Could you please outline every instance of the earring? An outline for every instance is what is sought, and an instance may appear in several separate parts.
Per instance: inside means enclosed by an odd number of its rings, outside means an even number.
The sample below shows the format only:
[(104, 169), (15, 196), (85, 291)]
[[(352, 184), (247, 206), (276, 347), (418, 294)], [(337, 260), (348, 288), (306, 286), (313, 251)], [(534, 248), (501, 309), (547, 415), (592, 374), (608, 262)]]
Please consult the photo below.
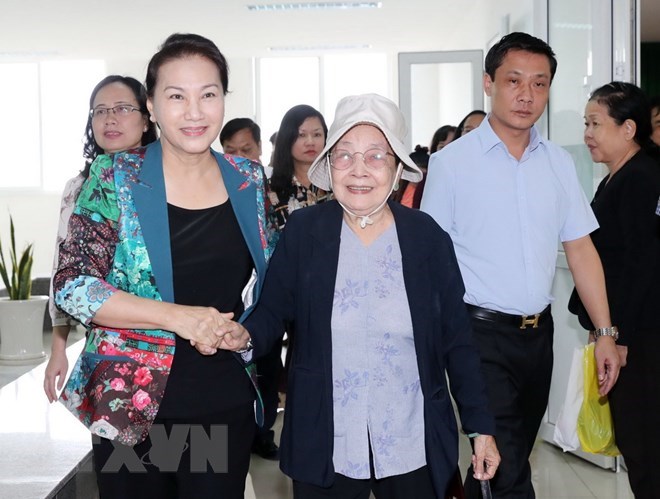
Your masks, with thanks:
[(399, 183), (397, 181), (394, 185), (394, 186), (393, 190), (396, 191), (398, 191), (399, 187)]

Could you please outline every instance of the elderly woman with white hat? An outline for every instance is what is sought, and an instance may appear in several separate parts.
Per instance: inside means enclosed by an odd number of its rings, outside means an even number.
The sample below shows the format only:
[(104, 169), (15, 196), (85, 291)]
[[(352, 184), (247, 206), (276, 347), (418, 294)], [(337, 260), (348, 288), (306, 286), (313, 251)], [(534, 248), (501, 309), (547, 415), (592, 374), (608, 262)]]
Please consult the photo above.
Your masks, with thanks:
[(423, 177), (401, 141), (407, 133), (403, 116), (394, 103), (376, 94), (345, 97), (339, 103), (325, 148), (309, 169), (309, 179), (321, 189), (334, 191), (335, 200), (297, 211), (290, 216), (270, 264), (258, 306), (243, 325), (228, 326), (238, 348), (248, 343), (257, 357), (269, 351), (283, 333), (282, 321), (294, 321), (297, 333), (290, 371), (280, 461), (282, 470), (294, 480), (294, 498), (368, 498), (371, 491), (378, 498), (444, 498), (450, 479), (458, 468), (458, 433), (446, 379), (447, 373), (459, 409), (463, 431), (474, 438), (475, 478), (491, 479), (500, 461), (494, 440), (494, 421), (488, 410), (478, 353), (472, 341), (469, 318), (463, 300), (464, 289), (450, 238), (427, 214), (387, 201), (401, 177), (416, 183)]

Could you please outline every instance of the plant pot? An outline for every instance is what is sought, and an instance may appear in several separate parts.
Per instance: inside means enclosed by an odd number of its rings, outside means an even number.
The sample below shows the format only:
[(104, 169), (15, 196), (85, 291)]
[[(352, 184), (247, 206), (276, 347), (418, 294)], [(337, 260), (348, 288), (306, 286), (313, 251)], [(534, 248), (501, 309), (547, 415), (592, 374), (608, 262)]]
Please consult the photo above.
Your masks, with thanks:
[(27, 300), (10, 300), (6, 298), (0, 298), (0, 364), (27, 364), (38, 363), (46, 358), (43, 345), (43, 321), (45, 310), (48, 300), (48, 296), (33, 296)]

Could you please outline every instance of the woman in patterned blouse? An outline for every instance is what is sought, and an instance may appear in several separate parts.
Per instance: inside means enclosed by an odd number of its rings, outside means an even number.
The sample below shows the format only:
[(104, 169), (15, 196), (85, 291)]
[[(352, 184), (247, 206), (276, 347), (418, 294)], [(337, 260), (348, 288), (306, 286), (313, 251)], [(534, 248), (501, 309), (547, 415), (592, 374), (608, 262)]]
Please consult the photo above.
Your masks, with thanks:
[(283, 117), (277, 136), (272, 163), (273, 173), (270, 180), (270, 191), (269, 195), (272, 207), (271, 216), (274, 222), (279, 229), (283, 228), (289, 215), (297, 209), (316, 204), (323, 201), (328, 197), (328, 193), (313, 185), (310, 181), (307, 174), (312, 163), (324, 147), (327, 134), (327, 126), (321, 113), (309, 105), (297, 105), (290, 109)]

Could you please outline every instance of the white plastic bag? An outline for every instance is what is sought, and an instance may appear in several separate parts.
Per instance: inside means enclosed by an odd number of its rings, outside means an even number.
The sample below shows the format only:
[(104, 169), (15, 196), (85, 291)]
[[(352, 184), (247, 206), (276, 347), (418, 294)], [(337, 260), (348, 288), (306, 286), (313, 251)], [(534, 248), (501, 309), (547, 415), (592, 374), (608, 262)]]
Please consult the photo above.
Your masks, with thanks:
[(560, 410), (555, 426), (553, 438), (554, 442), (562, 448), (564, 452), (576, 450), (580, 448), (580, 443), (577, 432), (577, 426), (578, 416), (583, 402), (584, 394), (584, 370), (583, 363), (584, 347), (577, 347), (574, 352), (564, 402)]

